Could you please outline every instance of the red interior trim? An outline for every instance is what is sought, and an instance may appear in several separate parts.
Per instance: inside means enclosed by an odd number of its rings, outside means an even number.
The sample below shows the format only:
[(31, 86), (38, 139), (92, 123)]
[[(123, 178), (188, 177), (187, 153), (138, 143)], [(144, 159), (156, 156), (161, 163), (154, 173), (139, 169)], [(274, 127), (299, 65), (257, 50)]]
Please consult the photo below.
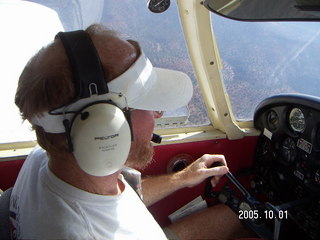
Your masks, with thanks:
[(24, 160), (13, 160), (15, 161), (10, 161), (0, 162), (0, 189), (4, 191), (9, 188), (13, 186), (15, 182), (19, 172), (23, 164)]

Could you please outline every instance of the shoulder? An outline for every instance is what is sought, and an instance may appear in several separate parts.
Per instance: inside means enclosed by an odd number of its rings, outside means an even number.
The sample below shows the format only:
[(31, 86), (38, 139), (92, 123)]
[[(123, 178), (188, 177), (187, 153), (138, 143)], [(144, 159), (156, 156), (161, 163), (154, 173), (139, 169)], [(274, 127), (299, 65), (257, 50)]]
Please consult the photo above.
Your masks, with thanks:
[(26, 160), (31, 159), (35, 159), (33, 158), (40, 159), (47, 159), (47, 153), (44, 149), (37, 145), (37, 147), (36, 145), (32, 151), (31, 151)]
[(31, 171), (35, 171), (37, 169), (39, 169), (47, 164), (48, 160), (47, 152), (39, 146), (36, 146), (28, 155), (26, 159), (20, 172), (28, 171), (28, 169), (34, 169)]

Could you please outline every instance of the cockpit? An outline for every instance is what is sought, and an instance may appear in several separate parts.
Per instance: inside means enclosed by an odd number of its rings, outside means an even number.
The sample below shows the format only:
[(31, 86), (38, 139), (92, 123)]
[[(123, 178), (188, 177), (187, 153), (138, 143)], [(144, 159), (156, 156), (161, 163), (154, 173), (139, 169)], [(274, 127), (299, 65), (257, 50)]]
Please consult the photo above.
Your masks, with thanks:
[(120, 1), (98, 0), (89, 3), (83, 0), (61, 1), (34, 0), (30, 1), (12, 0), (0, 0), (0, 22), (3, 35), (0, 41), (0, 73), (3, 85), (0, 91), (0, 110), (3, 114), (0, 123), (0, 187), (3, 191), (12, 188), (23, 163), (30, 152), (37, 144), (36, 137), (28, 122), (23, 122), (13, 101), (20, 73), (30, 57), (53, 40), (56, 32), (83, 29), (94, 23), (101, 23), (124, 34), (123, 38), (137, 40), (154, 66), (183, 72), (191, 78), (193, 85), (193, 96), (188, 105), (172, 111), (164, 112), (161, 118), (156, 119), (154, 131), (162, 137), (162, 144), (154, 144), (155, 153), (153, 162), (144, 169), (140, 169), (142, 176), (146, 176), (178, 172), (205, 153), (225, 155), (230, 172), (223, 177), (217, 186), (212, 187), (208, 180), (193, 188), (182, 189), (149, 207), (150, 211), (159, 224), (164, 227), (187, 212), (187, 206), (194, 211), (220, 203), (227, 205), (236, 213), (243, 224), (253, 231), (258, 238), (279, 240), (288, 239), (320, 239), (320, 112), (318, 54), (320, 50), (319, 11), (320, 1), (286, 0), (261, 1), (249, 0), (179, 0), (175, 1), (165, 0), (124, 0)]

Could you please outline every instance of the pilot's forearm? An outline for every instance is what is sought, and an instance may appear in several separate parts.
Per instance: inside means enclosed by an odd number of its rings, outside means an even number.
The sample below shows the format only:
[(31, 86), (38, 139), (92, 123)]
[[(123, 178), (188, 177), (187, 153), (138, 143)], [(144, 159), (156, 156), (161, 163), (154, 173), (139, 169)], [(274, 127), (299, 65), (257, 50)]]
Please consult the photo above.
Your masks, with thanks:
[(182, 180), (177, 173), (173, 173), (175, 174), (171, 174), (156, 176), (146, 177), (142, 179), (142, 187), (143, 199), (146, 206), (149, 206), (153, 204), (185, 186)]

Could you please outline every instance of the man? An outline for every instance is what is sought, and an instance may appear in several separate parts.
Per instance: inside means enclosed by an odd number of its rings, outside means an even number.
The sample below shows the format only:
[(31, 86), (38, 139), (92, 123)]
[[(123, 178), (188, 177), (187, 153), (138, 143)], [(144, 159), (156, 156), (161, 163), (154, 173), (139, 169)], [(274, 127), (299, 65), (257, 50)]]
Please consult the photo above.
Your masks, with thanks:
[[(121, 170), (123, 165), (135, 168), (144, 168), (152, 158), (153, 150), (150, 140), (154, 129), (154, 119), (162, 116), (160, 111), (183, 106), (190, 100), (192, 93), (192, 86), (189, 78), (176, 72), (153, 68), (143, 54), (137, 43), (121, 39), (117, 34), (98, 25), (92, 25), (85, 31), (78, 32), (87, 43), (82, 46), (76, 36), (60, 33), (52, 44), (43, 49), (31, 59), (20, 76), (16, 97), (16, 103), (23, 117), (31, 122), (36, 132), (39, 145), (27, 158), (14, 187), (10, 203), (11, 219), (14, 236), (19, 239), (166, 239), (165, 234), (155, 221), (142, 202), (122, 177)], [(213, 176), (213, 186), (217, 183), (220, 177), (228, 171), (224, 157), (220, 155), (205, 155), (183, 170), (174, 174), (145, 179), (142, 184), (144, 202), (148, 206), (181, 188), (194, 186), (208, 177)], [(191, 238), (226, 238), (242, 232), (242, 228), (236, 216), (227, 207), (217, 206), (188, 218), (165, 229), (169, 237), (182, 239)], [(79, 58), (70, 56), (70, 50), (76, 55), (91, 42), (98, 53), (104, 80), (108, 83), (105, 91), (101, 94), (96, 82), (90, 83), (89, 88), (84, 90), (78, 78), (82, 78), (81, 67), (75, 67), (78, 63)], [(118, 132), (110, 134), (102, 134), (100, 128), (106, 131), (114, 127)], [(113, 112), (111, 120), (104, 120), (104, 112)], [(213, 163), (218, 161), (226, 166), (210, 168)], [(103, 96), (111, 97), (111, 104), (109, 99), (101, 100)], [(105, 156), (112, 156), (112, 160), (104, 160)], [(93, 63), (85, 60), (84, 67)], [(93, 131), (95, 135), (87, 140)], [(118, 141), (124, 135), (128, 138)], [(91, 120), (90, 127), (85, 123)], [(98, 151), (91, 151), (91, 146)], [(175, 79), (168, 79), (173, 75)], [(101, 109), (96, 112), (95, 107)]]

